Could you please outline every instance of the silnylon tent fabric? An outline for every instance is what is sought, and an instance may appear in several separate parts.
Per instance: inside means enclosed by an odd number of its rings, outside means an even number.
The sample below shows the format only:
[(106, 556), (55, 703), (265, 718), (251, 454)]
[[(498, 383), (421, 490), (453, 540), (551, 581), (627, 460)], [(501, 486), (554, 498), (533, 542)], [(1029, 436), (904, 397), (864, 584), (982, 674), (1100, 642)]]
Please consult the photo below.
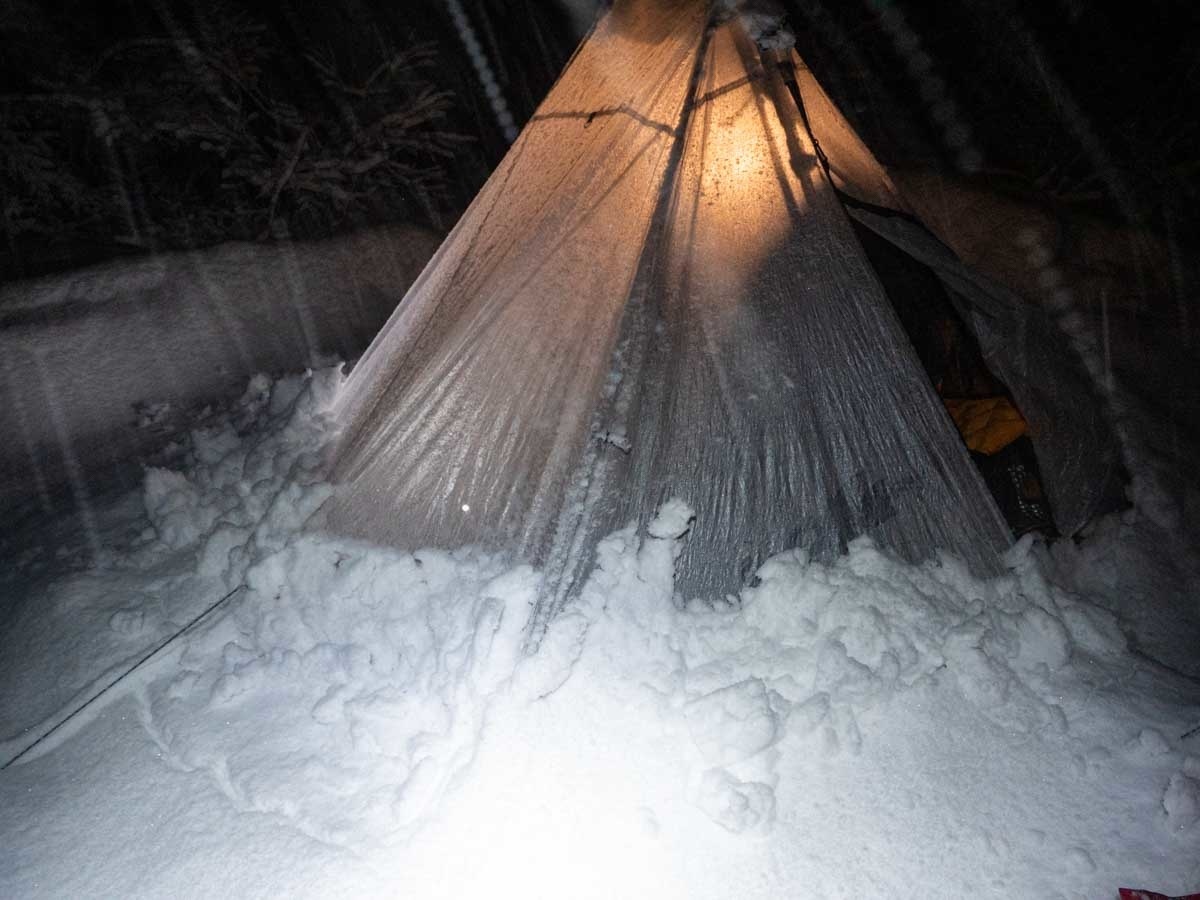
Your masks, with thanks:
[[(926, 267), (939, 279), (958, 313), (977, 339), (989, 369), (1007, 386), (1027, 424), (1057, 529), (1065, 536), (1077, 533), (1120, 492), (1120, 454), (1106, 405), (1077, 350), (1043, 307), (961, 262), (947, 246), (912, 216), (902, 194), (802, 61), (794, 52), (791, 58), (801, 105), (832, 181), (854, 219)], [(998, 231), (995, 240), (1015, 245), (1019, 236)]]
[(346, 425), (336, 476), (344, 482), (330, 506), (330, 523), (346, 533), (401, 546), (503, 545), (534, 560), (541, 558), (587, 433), (596, 398), (608, 373), (615, 333), (644, 249), (687, 93), (707, 12), (695, 3), (618, 4), (580, 47), (555, 87), (354, 370), (337, 411)]
[(944, 245), (917, 223), (865, 209), (850, 209), (853, 218), (930, 268), (946, 289), (956, 310), (975, 335), (989, 369), (1005, 383), (1027, 423), (1055, 523), (1061, 535), (1075, 535), (1120, 492), (1121, 464), (1118, 445), (1107, 408), (1083, 360), (1046, 309), (965, 265)]
[(341, 532), (402, 547), (479, 545), (510, 551), (548, 570), (542, 620), (553, 613), (585, 571), (596, 541), (610, 528), (647, 521), (663, 501), (678, 496), (697, 510), (677, 571), (681, 596), (718, 598), (737, 591), (767, 556), (795, 546), (826, 560), (862, 533), (909, 560), (949, 550), (980, 572), (995, 571), (1009, 533), (901, 329), (819, 163), (793, 100), (774, 66), (766, 66), (736, 17), (717, 24), (703, 2), (617, 2), (590, 34), (521, 136), (348, 380), (338, 409), (345, 425), (327, 522)]

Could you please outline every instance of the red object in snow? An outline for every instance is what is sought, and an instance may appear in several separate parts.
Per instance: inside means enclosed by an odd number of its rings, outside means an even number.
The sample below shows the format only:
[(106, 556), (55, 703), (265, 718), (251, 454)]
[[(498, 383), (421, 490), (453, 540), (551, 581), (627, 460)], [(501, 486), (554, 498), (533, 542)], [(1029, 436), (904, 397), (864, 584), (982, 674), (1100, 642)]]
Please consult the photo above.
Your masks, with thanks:
[(1194, 893), (1172, 897), (1159, 893), (1135, 889), (1125, 888), (1120, 888), (1119, 891), (1120, 900), (1200, 900), (1200, 893)]

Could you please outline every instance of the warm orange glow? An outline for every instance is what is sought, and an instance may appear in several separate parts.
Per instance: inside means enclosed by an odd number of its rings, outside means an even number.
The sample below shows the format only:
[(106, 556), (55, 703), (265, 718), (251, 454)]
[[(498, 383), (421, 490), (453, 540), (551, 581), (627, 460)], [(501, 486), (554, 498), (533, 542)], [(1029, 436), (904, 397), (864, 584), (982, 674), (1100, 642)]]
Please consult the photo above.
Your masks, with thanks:
[(687, 302), (695, 304), (711, 338), (724, 341), (751, 298), (752, 282), (774, 251), (786, 241), (805, 205), (800, 181), (791, 168), (787, 133), (762, 85), (751, 81), (724, 92), (721, 86), (743, 80), (746, 71), (731, 33), (725, 29), (714, 36), (710, 49), (709, 78), (700, 90), (708, 98), (696, 108), (689, 128), (679, 183), (679, 193), (671, 235), (670, 263), (674, 272), (687, 272), (693, 289)]
[(739, 153), (733, 158), (731, 166), (731, 173), (735, 179), (743, 179), (753, 174), (755, 168), (750, 152)]

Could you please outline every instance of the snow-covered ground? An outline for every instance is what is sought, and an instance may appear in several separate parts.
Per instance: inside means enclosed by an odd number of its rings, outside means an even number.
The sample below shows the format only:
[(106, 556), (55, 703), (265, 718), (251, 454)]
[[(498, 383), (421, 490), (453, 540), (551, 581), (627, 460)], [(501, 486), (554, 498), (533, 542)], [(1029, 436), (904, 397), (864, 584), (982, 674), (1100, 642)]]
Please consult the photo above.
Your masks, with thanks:
[(32, 495), (35, 505), (48, 506), (56, 488), (69, 483), (78, 500), (96, 481), (136, 483), (139, 462), (157, 453), (203, 407), (233, 393), (255, 372), (292, 372), (361, 353), (435, 250), (439, 237), (418, 227), (397, 226), (360, 231), (322, 241), (266, 244), (231, 243), (196, 251), (139, 256), (0, 286), (0, 511)]
[(676, 558), (695, 510), (671, 501), (645, 534), (613, 533), (581, 598), (554, 621), (532, 657), (521, 652), (540, 575), (503, 557), (467, 551), (388, 552), (321, 533), (322, 453), (340, 373), (328, 370), (275, 382), (255, 377), (239, 402), (195, 425), (181, 471), (149, 470), (141, 491), (6, 543), (0, 589), (0, 762), (12, 757), (217, 600), (229, 599), (0, 775), (0, 896), (374, 896), (472, 898), (1112, 897), (1122, 884), (1178, 893), (1200, 889), (1200, 734), (1183, 736), (1200, 724), (1198, 565), (1184, 538), (1134, 511), (1100, 521), (1081, 542), (1017, 545), (1006, 577), (981, 582), (950, 559), (905, 566), (861, 539), (831, 566), (788, 552), (767, 562), (737, 608), (680, 608), (671, 596)]

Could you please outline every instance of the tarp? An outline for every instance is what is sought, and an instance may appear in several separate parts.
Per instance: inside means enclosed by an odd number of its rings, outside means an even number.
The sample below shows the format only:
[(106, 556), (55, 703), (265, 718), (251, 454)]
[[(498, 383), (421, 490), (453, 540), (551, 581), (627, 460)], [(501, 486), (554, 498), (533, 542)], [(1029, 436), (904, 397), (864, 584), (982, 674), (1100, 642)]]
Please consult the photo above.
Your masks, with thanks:
[(584, 43), (536, 115), (348, 381), (341, 410), (347, 424), (328, 521), (341, 531), (400, 546), (482, 544), (546, 565), (560, 603), (602, 532), (630, 521), (645, 522), (661, 501), (678, 496), (698, 511), (680, 563), (678, 588), (685, 597), (718, 597), (737, 590), (769, 554), (794, 546), (826, 559), (864, 532), (906, 559), (919, 560), (946, 549), (979, 571), (994, 571), (1008, 531), (924, 373), (828, 181), (787, 87), (734, 19), (713, 24), (703, 2), (618, 2)]

